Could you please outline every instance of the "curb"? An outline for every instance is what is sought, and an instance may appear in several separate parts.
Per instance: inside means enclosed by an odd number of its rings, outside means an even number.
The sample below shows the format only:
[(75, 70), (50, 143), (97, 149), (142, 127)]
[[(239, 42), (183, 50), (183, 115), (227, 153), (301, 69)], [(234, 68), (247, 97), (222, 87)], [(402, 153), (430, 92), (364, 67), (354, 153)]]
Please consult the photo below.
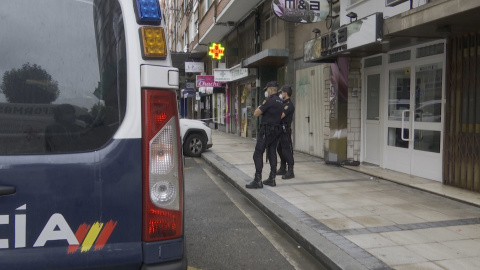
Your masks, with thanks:
[(329, 269), (336, 269), (355, 270), (368, 269), (357, 260), (306, 224), (302, 222), (290, 212), (271, 201), (263, 194), (270, 192), (268, 187), (260, 190), (251, 190), (245, 188), (245, 184), (252, 180), (253, 178), (245, 179), (235, 172), (236, 168), (223, 160), (215, 154), (211, 152), (204, 152), (201, 157), (208, 164), (214, 168), (229, 182), (261, 210), (265, 214), (296, 241), (316, 259)]

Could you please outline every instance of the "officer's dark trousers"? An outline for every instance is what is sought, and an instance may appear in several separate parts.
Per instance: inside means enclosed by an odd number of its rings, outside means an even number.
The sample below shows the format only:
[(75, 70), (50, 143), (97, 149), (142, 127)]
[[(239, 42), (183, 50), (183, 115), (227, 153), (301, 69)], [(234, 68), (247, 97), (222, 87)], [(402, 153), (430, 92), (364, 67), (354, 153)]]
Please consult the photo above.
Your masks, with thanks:
[(267, 155), (269, 160), (271, 172), (276, 172), (277, 160), (276, 152), (276, 148), (278, 143), (278, 133), (270, 132), (266, 133), (265, 128), (261, 128), (257, 136), (257, 141), (254, 152), (253, 157), (255, 168), (257, 174), (261, 174), (263, 169), (263, 155), (266, 149), (267, 151)]
[(277, 149), (277, 151), (280, 157), (281, 165), (286, 163), (290, 166), (293, 166), (294, 164), (293, 151), (291, 139), (291, 129), (289, 129), (285, 132), (281, 131), (280, 135), (279, 136), (279, 141)]

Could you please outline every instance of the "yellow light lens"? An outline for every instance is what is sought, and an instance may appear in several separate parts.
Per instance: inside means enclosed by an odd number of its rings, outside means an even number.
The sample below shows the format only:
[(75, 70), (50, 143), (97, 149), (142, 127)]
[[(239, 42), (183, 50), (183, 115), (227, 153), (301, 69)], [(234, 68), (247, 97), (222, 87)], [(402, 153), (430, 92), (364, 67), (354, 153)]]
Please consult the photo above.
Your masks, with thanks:
[(141, 29), (143, 44), (144, 57), (155, 58), (162, 58), (166, 57), (167, 53), (165, 36), (163, 27), (142, 27)]

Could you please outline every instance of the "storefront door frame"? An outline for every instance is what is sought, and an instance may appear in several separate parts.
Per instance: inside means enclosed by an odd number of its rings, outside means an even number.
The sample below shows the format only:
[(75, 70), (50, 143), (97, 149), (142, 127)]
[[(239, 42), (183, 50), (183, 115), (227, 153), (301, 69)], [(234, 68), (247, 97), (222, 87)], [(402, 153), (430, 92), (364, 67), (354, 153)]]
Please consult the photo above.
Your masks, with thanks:
[[(382, 63), (380, 71), (379, 66), (363, 69), (363, 89), (366, 89), (367, 77), (379, 72), (381, 84), (380, 95), (380, 107), (379, 136), (381, 144), (379, 166), (385, 168), (438, 181), (442, 180), (444, 122), (445, 116), (445, 50), (439, 54), (417, 58), (418, 49), (443, 43), (443, 41), (436, 41), (431, 43), (395, 51), (382, 55)], [(368, 124), (366, 112), (366, 102), (364, 100), (362, 114), (362, 161), (370, 161), (366, 158), (368, 137)], [(433, 73), (437, 70), (441, 70), (441, 90), (431, 90), (432, 84), (440, 82), (426, 82), (428, 75), (423, 74), (431, 69)], [(441, 107), (441, 114), (435, 116), (437, 120), (428, 120), (429, 114), (420, 108), (429, 102)], [(387, 63), (395, 54), (410, 51), (410, 59), (391, 63)], [(422, 93), (428, 95), (425, 91), (441, 91), (441, 97), (431, 98), (427, 97), (421, 98)], [(392, 93), (398, 94), (398, 87), (405, 87), (408, 97), (391, 97)], [(422, 147), (424, 136), (435, 135), (434, 142)], [(400, 74), (403, 79), (399, 80), (395, 74)], [(362, 95), (366, 99), (367, 91)], [(435, 78), (440, 78), (438, 74)], [(400, 108), (403, 104), (405, 108)]]

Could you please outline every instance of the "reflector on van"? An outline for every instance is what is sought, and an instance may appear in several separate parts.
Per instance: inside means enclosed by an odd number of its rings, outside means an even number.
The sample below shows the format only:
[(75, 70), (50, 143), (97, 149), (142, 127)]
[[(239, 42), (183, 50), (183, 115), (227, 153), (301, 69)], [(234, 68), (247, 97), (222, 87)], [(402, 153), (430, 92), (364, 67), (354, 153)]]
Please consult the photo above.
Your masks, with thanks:
[(141, 32), (143, 48), (143, 56), (146, 58), (165, 58), (167, 55), (167, 49), (164, 31), (163, 27), (157, 27), (145, 26), (141, 28)]
[(159, 2), (158, 0), (136, 0), (137, 15), (139, 23), (143, 23), (160, 24), (161, 22), (161, 14)]

